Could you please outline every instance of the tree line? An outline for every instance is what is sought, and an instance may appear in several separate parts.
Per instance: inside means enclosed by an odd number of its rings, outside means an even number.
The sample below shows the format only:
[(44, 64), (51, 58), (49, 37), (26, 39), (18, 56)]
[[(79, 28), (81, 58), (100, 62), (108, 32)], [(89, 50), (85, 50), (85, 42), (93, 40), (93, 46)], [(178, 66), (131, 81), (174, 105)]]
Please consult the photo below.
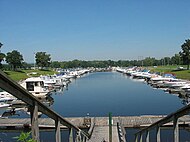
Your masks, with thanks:
[[(27, 64), (29, 63), (24, 62), (23, 56), (19, 51), (15, 50), (12, 51), (7, 53), (8, 54), (1, 53), (1, 49), (0, 52), (0, 68), (11, 70), (16, 70), (20, 68), (25, 68), (23, 69), (31, 68), (32, 66), (32, 64)], [(50, 54), (48, 54), (45, 52), (39, 52), (35, 53), (35, 62), (36, 66), (41, 68), (48, 67), (50, 66), (51, 62), (51, 58)], [(7, 64), (2, 65), (2, 61), (6, 61)], [(3, 45), (4, 44), (0, 43), (0, 50)]]
[[(153, 57), (147, 57), (143, 59), (139, 60), (120, 60), (116, 61), (110, 60), (98, 60), (90, 61), (78, 60), (76, 59), (72, 61), (51, 61), (51, 55), (46, 53), (47, 52), (39, 52), (35, 53), (35, 63), (33, 64), (29, 64), (25, 62), (24, 61), (22, 54), (16, 50), (6, 53), (8, 54), (1, 53), (1, 49), (0, 52), (0, 68), (8, 69), (13, 70), (18, 70), (16, 69), (21, 68), (28, 69), (26, 68), (36, 67), (42, 69), (49, 67), (54, 68), (72, 68), (83, 67), (81, 68), (94, 67), (101, 68), (113, 66), (127, 67), (128, 66), (150, 66), (171, 65), (187, 65), (187, 69), (189, 69), (190, 59), (190, 41), (188, 38), (181, 46), (181, 51), (173, 56), (171, 57), (166, 57), (159, 59), (157, 59)], [(2, 65), (1, 62), (6, 60), (7, 64), (8, 65)], [(0, 43), (0, 50), (3, 45), (4, 44)]]

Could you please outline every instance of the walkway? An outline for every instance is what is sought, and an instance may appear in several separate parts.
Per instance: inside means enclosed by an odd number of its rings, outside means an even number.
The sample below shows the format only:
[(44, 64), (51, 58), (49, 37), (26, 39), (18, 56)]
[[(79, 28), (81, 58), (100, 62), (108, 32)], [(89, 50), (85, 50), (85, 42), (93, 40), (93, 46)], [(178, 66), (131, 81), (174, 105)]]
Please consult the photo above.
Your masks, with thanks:
[[(93, 133), (90, 140), (86, 141), (89, 142), (103, 142), (104, 139), (106, 142), (109, 142), (109, 126), (95, 126)], [(119, 142), (118, 132), (117, 130), (117, 126), (112, 126), (112, 142)]]

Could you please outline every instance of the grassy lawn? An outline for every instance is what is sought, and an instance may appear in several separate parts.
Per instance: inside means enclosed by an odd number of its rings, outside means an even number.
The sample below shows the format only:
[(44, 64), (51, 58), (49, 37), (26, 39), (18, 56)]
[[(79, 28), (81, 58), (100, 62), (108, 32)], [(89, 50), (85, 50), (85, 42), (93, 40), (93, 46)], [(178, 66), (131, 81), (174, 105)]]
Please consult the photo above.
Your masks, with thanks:
[[(179, 70), (181, 71), (177, 70), (179, 71), (175, 70), (180, 66), (159, 66), (155, 68), (153, 67), (149, 67), (150, 70), (154, 72), (167, 73), (171, 73), (175, 74), (177, 78), (190, 80), (190, 70)], [(187, 67), (185, 66), (181, 66), (185, 68)]]
[(190, 80), (190, 70), (185, 70), (181, 71), (171, 71), (175, 74), (176, 74), (177, 79), (178, 78)]
[(22, 80), (28, 78), (27, 74), (25, 72), (19, 71), (4, 71), (10, 78), (16, 81)]
[(18, 71), (4, 71), (10, 78), (16, 81), (23, 80), (30, 77), (36, 77), (42, 75), (52, 75), (56, 73), (55, 71), (49, 70), (22, 70)]

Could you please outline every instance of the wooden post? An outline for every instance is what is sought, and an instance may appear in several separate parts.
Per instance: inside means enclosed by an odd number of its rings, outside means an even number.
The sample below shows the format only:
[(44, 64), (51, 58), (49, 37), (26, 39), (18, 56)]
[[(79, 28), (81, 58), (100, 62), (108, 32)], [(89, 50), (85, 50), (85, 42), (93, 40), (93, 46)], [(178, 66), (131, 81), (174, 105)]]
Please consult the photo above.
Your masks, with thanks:
[(34, 105), (30, 107), (31, 121), (31, 126), (32, 134), (32, 138), (38, 142), (40, 141), (39, 137), (39, 133), (38, 118), (38, 106), (37, 102), (32, 103), (34, 104)]
[(150, 142), (149, 141), (150, 134), (148, 130), (146, 132), (146, 142)]
[(140, 134), (140, 142), (142, 142), (143, 138), (143, 136), (141, 132)]
[(81, 132), (79, 131), (78, 130), (76, 138), (76, 142), (81, 142)]
[(60, 120), (58, 119), (56, 120), (55, 120), (56, 134), (56, 142), (61, 142), (61, 135), (60, 124)]
[(179, 142), (179, 132), (178, 119), (177, 117), (174, 117), (173, 123), (174, 129), (174, 142)]
[(86, 142), (86, 137), (84, 136), (82, 136), (82, 142)]
[(109, 142), (112, 142), (112, 113), (110, 111), (109, 116)]
[(138, 142), (138, 134), (135, 134), (135, 142)]
[(73, 129), (71, 127), (69, 130), (69, 142), (73, 142)]
[(158, 125), (156, 128), (156, 138), (157, 142), (161, 142), (160, 137), (160, 127)]

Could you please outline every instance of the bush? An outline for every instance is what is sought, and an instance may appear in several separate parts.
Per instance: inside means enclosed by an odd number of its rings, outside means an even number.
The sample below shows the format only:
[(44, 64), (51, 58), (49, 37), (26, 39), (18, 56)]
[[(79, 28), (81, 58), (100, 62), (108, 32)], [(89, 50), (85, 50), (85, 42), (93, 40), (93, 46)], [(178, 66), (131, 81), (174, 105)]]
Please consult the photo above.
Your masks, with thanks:
[(32, 139), (31, 136), (31, 132), (28, 132), (24, 133), (26, 132), (21, 132), (20, 136), (15, 137), (13, 138), (17, 139), (17, 142), (37, 142), (37, 141)]

